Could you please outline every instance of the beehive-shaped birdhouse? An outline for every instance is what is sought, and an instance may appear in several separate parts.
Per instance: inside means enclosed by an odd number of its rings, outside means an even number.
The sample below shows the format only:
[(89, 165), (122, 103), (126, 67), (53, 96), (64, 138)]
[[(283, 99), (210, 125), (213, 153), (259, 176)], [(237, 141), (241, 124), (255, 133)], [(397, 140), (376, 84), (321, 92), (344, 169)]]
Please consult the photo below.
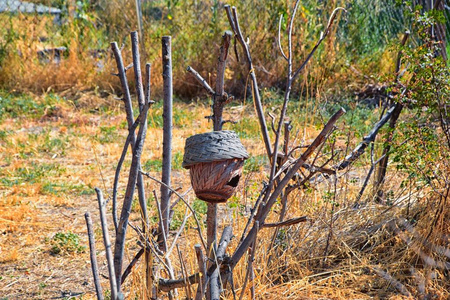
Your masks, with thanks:
[(184, 156), (182, 166), (190, 170), (191, 183), (198, 198), (205, 201), (214, 203), (225, 202), (230, 198), (237, 188), (242, 172), (244, 160), (248, 158), (248, 154), (237, 135), (234, 131), (215, 131), (202, 134), (198, 134), (190, 137), (186, 140)]

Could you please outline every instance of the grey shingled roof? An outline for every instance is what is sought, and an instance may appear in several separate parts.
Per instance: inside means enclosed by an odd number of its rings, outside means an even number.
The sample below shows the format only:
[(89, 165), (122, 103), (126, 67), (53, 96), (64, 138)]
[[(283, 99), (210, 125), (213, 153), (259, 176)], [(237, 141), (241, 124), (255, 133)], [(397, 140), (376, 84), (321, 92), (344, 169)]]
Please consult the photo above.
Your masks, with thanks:
[(61, 13), (61, 9), (46, 6), (41, 4), (36, 4), (28, 2), (21, 1), (15, 0), (0, 0), (0, 13), (26, 13), (30, 14), (34, 13), (43, 14), (49, 14), (56, 15)]
[(237, 135), (234, 131), (228, 131), (217, 131), (199, 134), (187, 138), (185, 146), (185, 151), (182, 165), (184, 168), (188, 168), (193, 165), (199, 163), (204, 163), (218, 161), (222, 161), (235, 158), (242, 159), (247, 159), (249, 155), (240, 141)]

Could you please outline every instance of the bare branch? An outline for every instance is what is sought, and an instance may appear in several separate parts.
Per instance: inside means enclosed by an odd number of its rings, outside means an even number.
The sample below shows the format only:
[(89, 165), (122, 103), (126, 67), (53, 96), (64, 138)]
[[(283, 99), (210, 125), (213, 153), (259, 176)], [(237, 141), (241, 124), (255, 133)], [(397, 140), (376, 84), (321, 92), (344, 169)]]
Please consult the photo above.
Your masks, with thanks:
[(182, 223), (175, 236), (173, 240), (171, 245), (166, 254), (166, 256), (169, 256), (172, 251), (174, 247), (177, 243), (177, 241), (186, 224), (187, 220), (192, 216), (192, 213), (187, 214), (187, 212), (188, 208), (186, 208), (185, 216)]
[[(135, 78), (136, 92), (138, 100), (139, 111), (142, 112), (145, 106), (145, 99), (140, 60), (139, 46), (138, 33), (134, 31), (130, 33), (132, 50), (133, 64)], [(143, 221), (146, 225), (148, 222), (147, 209), (145, 191), (143, 182), (143, 178), (141, 174), (137, 174), (137, 181), (138, 197), (142, 215)], [(143, 135), (146, 136), (147, 126), (147, 122), (141, 124), (143, 127)], [(133, 143), (133, 149), (135, 146)], [(140, 165), (138, 168), (140, 169)], [(140, 162), (139, 160), (139, 166)]]
[(378, 132), (386, 123), (390, 118), (396, 106), (394, 104), (388, 111), (374, 126), (367, 136), (365, 136), (362, 142), (348, 155), (347, 155), (343, 161), (333, 167), (333, 169), (338, 170), (342, 170), (346, 168), (356, 160), (362, 155), (369, 144), (374, 141), (376, 137)]
[(160, 201), (159, 203), (158, 198), (155, 190), (153, 190), (153, 193), (157, 208), (158, 216), (159, 220), (160, 230), (161, 230), (160, 235), (162, 239), (162, 243), (163, 247), (160, 247), (162, 251), (167, 251), (167, 238), (168, 232), (165, 231), (165, 226), (163, 226), (163, 219), (162, 215)]
[[(267, 201), (259, 207), (258, 211), (255, 217), (260, 224), (263, 225), (266, 218), (276, 200), (288, 183), (291, 180), (298, 170), (312, 154), (325, 140), (328, 135), (333, 129), (336, 122), (346, 111), (342, 108), (332, 116), (320, 133), (308, 148), (289, 170), (271, 194), (266, 194)], [(231, 259), (230, 265), (232, 269), (241, 258), (250, 245), (258, 231), (254, 225), (252, 228), (235, 251)]]
[(206, 279), (207, 277), (206, 270), (205, 257), (201, 248), (201, 245), (197, 244), (194, 246), (195, 250), (197, 259), (198, 267), (199, 265), (199, 270), (203, 280), (199, 282), (196, 295), (195, 300), (201, 300), (202, 298), (205, 293)]
[(301, 222), (304, 222), (308, 220), (306, 216), (302, 216), (302, 217), (295, 218), (287, 220), (281, 222), (273, 223), (266, 223), (262, 226), (265, 228), (281, 227), (285, 226), (289, 226), (297, 224)]
[(107, 261), (109, 276), (111, 295), (112, 299), (117, 299), (118, 293), (120, 293), (120, 290), (118, 290), (116, 278), (112, 252), (111, 248), (111, 244), (107, 226), (106, 213), (105, 204), (101, 190), (97, 188), (95, 188), (96, 193), (99, 206), (100, 215), (102, 230), (105, 249)]
[(144, 253), (144, 248), (141, 248), (138, 252), (125, 270), (122, 275), (122, 280), (121, 284), (123, 284), (128, 276), (131, 272), (134, 266), (136, 265), (140, 258)]
[(202, 85), (208, 92), (209, 94), (213, 96), (215, 93), (214, 91), (203, 77), (195, 70), (192, 67), (188, 66), (187, 69), (187, 71), (194, 75), (194, 76)]
[[(114, 258), (114, 265), (117, 284), (121, 282), (121, 276), (124, 253), (126, 232), (127, 229), (129, 216), (131, 211), (131, 207), (136, 185), (138, 178), (142, 178), (139, 172), (140, 168), (140, 160), (145, 140), (147, 116), (147, 114), (149, 103), (147, 103), (142, 110), (143, 114), (142, 118), (139, 118), (139, 129), (134, 147), (133, 148), (133, 152), (131, 165), (129, 173), (127, 186), (119, 223), (116, 235)], [(120, 285), (118, 288), (118, 292), (120, 292)]]
[(339, 10), (344, 10), (342, 11), (347, 12), (344, 8), (340, 7), (338, 7), (333, 11), (331, 16), (328, 22), (327, 28), (326, 28), (325, 32), (321, 33), (321, 35), (318, 41), (314, 47), (308, 55), (302, 64), (296, 70), (293, 74), (291, 78), (292, 83), (293, 82), (303, 69), (312, 57), (315, 52), (320, 45), (327, 36), (328, 35)]
[[(192, 213), (197, 225), (197, 230), (199, 234), (200, 238), (205, 249), (207, 249), (206, 244), (206, 243), (203, 238), (203, 235), (201, 229), (200, 223), (195, 213), (195, 212), (189, 203), (185, 200), (183, 196), (170, 187), (167, 188), (173, 193), (188, 207), (191, 212)], [(163, 185), (165, 184), (161, 181), (153, 177), (148, 173), (145, 173), (141, 171), (142, 174), (148, 178)]]
[(89, 244), (90, 254), (91, 266), (93, 274), (94, 280), (95, 289), (96, 289), (97, 300), (104, 300), (103, 293), (100, 282), (96, 252), (94, 233), (92, 222), (92, 220), (89, 212), (85, 212), (85, 217), (87, 228)]
[(259, 93), (259, 89), (249, 49), (247, 44), (243, 37), (240, 27), (236, 8), (232, 6), (232, 13), (229, 5), (224, 5), (228, 18), (228, 19), (237, 39), (241, 45), (244, 51), (247, 60), (248, 68), (252, 81), (253, 94), (253, 98), (260, 125), (262, 135), (268, 157), (270, 157), (272, 152), (271, 148), (271, 144), (265, 118), (260, 95)]
[(188, 280), (190, 284), (195, 284), (200, 282), (201, 281), (201, 277), (199, 273), (195, 273), (187, 278), (175, 279), (159, 279), (158, 286), (158, 288), (162, 291), (167, 292), (177, 288), (182, 288), (182, 287), (186, 286)]
[(281, 13), (280, 16), (278, 30), (278, 43), (279, 49), (282, 55), (285, 59), (287, 61), (288, 61), (288, 57), (285, 54), (282, 47), (281, 42), (281, 27), (283, 19), (283, 15)]

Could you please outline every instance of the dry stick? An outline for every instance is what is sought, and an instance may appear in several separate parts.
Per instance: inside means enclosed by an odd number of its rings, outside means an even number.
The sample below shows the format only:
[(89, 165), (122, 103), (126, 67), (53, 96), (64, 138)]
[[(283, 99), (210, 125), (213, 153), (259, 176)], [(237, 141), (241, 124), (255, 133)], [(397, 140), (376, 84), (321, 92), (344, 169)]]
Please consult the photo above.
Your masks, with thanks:
[[(145, 257), (146, 279), (146, 284), (147, 294), (148, 298), (151, 298), (152, 289), (153, 285), (153, 269), (152, 271), (153, 259), (152, 254), (145, 246)], [(145, 91), (145, 102), (148, 106), (154, 102), (150, 100), (151, 95), (151, 64), (147, 62), (146, 66)], [(145, 232), (148, 236), (149, 228), (149, 221), (147, 217), (146, 222), (146, 228)], [(138, 174), (141, 176), (143, 174)]]
[[(224, 107), (229, 96), (224, 91), (224, 82), (225, 70), (232, 33), (227, 30), (222, 37), (222, 43), (220, 49), (218, 60), (215, 92), (213, 96), (213, 104), (212, 108), (213, 112), (213, 130), (218, 131), (222, 130), (223, 122), (222, 116)], [(214, 257), (216, 249), (213, 248), (217, 237), (217, 203), (207, 203), (207, 254), (210, 259), (214, 261)], [(211, 280), (210, 283), (210, 288), (206, 295), (206, 299), (218, 299), (220, 296), (220, 292), (219, 287), (215, 285), (214, 280)], [(215, 272), (215, 280), (219, 276), (218, 272)]]
[(177, 241), (186, 224), (187, 220), (192, 216), (192, 212), (188, 214), (188, 208), (186, 208), (185, 216), (182, 223), (173, 240), (171, 245), (168, 249), (167, 253), (165, 254), (168, 256), (170, 255), (175, 245), (177, 245)]
[[(249, 275), (251, 271), (250, 268), (252, 268), (252, 262), (254, 258), (255, 247), (257, 239), (255, 234), (252, 244), (251, 256), (250, 256), (247, 268), (243, 286), (242, 289), (239, 299), (240, 300), (242, 299), (245, 292), (246, 286), (248, 281)], [(259, 230), (259, 221), (255, 221), (256, 230)]]
[(205, 257), (201, 248), (201, 244), (196, 244), (194, 247), (196, 252), (197, 262), (199, 267), (199, 271), (202, 276), (202, 280), (199, 282), (195, 298), (195, 300), (201, 300), (203, 297), (205, 290), (207, 276), (206, 271)]
[(303, 217), (294, 218), (279, 222), (275, 223), (267, 223), (263, 224), (262, 228), (269, 228), (278, 227), (289, 226), (297, 224), (301, 222), (304, 222), (308, 220), (309, 219), (305, 216), (301, 216)]
[[(395, 109), (390, 120), (389, 127), (391, 129), (387, 135), (384, 148), (382, 153), (383, 157), (378, 167), (375, 185), (374, 189), (377, 193), (378, 200), (381, 200), (382, 196), (381, 186), (385, 179), (386, 173), (389, 157), (389, 153), (393, 137), (396, 124), (399, 117), (403, 108), (403, 106), (400, 102), (396, 102)], [(400, 50), (397, 55), (396, 63), (395, 67), (396, 83), (399, 83), (400, 73), (401, 60), (402, 54), (402, 50)], [(409, 31), (406, 31), (401, 42), (401, 46), (405, 45), (410, 33)]]
[[(117, 203), (117, 187), (119, 178), (119, 174), (124, 161), (129, 146), (135, 136), (135, 130), (138, 126), (140, 121), (144, 116), (147, 112), (148, 108), (147, 106), (147, 109), (141, 112), (140, 114), (129, 129), (129, 132), (126, 140), (122, 150), (121, 157), (120, 157), (116, 171), (114, 182), (113, 195), (113, 220), (116, 216), (117, 218), (117, 213), (115, 212)], [(153, 103), (153, 101), (149, 101), (149, 105)]]
[(199, 273), (195, 273), (187, 278), (175, 279), (159, 279), (158, 283), (158, 287), (161, 291), (168, 292), (174, 289), (181, 288), (185, 286), (187, 282), (187, 281), (191, 284), (195, 284), (200, 282), (201, 281), (201, 277)]
[(167, 234), (163, 225), (162, 227), (163, 218), (161, 210), (161, 206), (159, 201), (155, 190), (153, 190), (153, 194), (155, 199), (158, 215), (159, 221), (160, 219), (159, 225), (160, 223), (161, 234), (160, 234), (162, 241), (161, 239), (160, 244), (162, 244), (164, 251), (165, 252), (167, 248)]
[[(142, 75), (140, 61), (139, 47), (138, 32), (134, 31), (130, 33), (131, 38), (132, 52), (133, 64), (135, 79), (136, 91), (138, 102), (139, 110), (141, 113), (144, 109), (145, 104), (144, 87), (143, 89)], [(148, 224), (148, 219), (145, 192), (143, 181), (143, 176), (140, 174), (138, 174), (137, 184), (138, 190), (138, 197), (142, 215), (144, 225)], [(144, 135), (146, 135), (147, 127), (147, 122), (141, 125), (144, 127)], [(138, 168), (140, 169), (140, 160)]]
[[(126, 69), (124, 66), (123, 61), (120, 50), (116, 42), (110, 43), (114, 54), (118, 70), (118, 75), (121, 82), (122, 90), (123, 94), (123, 98), (128, 125), (129, 131), (131, 128), (134, 120), (133, 111), (130, 92), (126, 75)], [(117, 215), (117, 194), (118, 184), (120, 173), (122, 167), (124, 156), (120, 160), (116, 169), (113, 190), (112, 210), (113, 216), (113, 221), (117, 233), (118, 224)], [(137, 181), (138, 188), (139, 194), (139, 199), (144, 219), (145, 221), (147, 218), (147, 212), (145, 208), (145, 197), (143, 180), (142, 175), (139, 175)], [(136, 138), (134, 133), (134, 131), (130, 141), (132, 148), (134, 147)], [(133, 32), (132, 35), (132, 45), (138, 41), (133, 42)], [(139, 59), (138, 60), (138, 69), (140, 69)], [(141, 105), (139, 105), (140, 111), (142, 111)], [(132, 58), (135, 59), (134, 53)], [(141, 83), (141, 89), (142, 87), (142, 81)], [(138, 57), (139, 58), (139, 52)]]
[(386, 123), (391, 117), (396, 106), (390, 108), (386, 114), (377, 122), (367, 136), (364, 137), (362, 142), (348, 155), (344, 159), (343, 161), (333, 167), (333, 169), (338, 170), (342, 170), (346, 168), (350, 165), (362, 155), (365, 151), (368, 145), (374, 141), (376, 137), (378, 132)]
[[(136, 140), (135, 146), (133, 149), (132, 161), (129, 173), (127, 186), (125, 196), (117, 231), (116, 238), (114, 256), (114, 264), (116, 276), (116, 282), (121, 282), (121, 273), (124, 254), (125, 240), (129, 217), (137, 179), (139, 174), (140, 160), (145, 140), (145, 135), (146, 129), (145, 124), (147, 121), (147, 114), (149, 103), (146, 103), (143, 112), (142, 118), (139, 118), (139, 129)], [(120, 285), (117, 290), (120, 292)]]
[(128, 266), (125, 270), (122, 275), (121, 282), (121, 284), (123, 284), (128, 276), (131, 272), (134, 266), (136, 265), (140, 258), (144, 253), (145, 252), (149, 252), (144, 249), (146, 247), (142, 248), (141, 248), (132, 260)]
[[(346, 111), (342, 108), (332, 116), (323, 129), (316, 138), (296, 162), (279, 183), (279, 184), (270, 195), (267, 202), (259, 207), (258, 211), (255, 218), (262, 227), (265, 222), (265, 220), (273, 205), (276, 201), (278, 197), (299, 169), (312, 154), (325, 140), (328, 135), (333, 129), (336, 122)], [(257, 234), (258, 230), (254, 225), (242, 242), (235, 251), (231, 259), (230, 267), (234, 268), (250, 245)]]
[[(206, 243), (204, 240), (200, 225), (200, 223), (193, 209), (189, 204), (184, 198), (183, 196), (178, 193), (178, 192), (171, 188), (166, 185), (171, 192), (175, 194), (189, 209), (193, 215), (194, 218), (196, 222), (197, 228), (198, 233), (203, 245), (205, 250), (207, 249)], [(162, 185), (165, 185), (163, 182), (153, 177), (148, 173), (145, 173), (141, 171), (142, 174), (148, 178)]]
[(209, 94), (213, 96), (215, 94), (214, 90), (210, 87), (206, 80), (195, 70), (192, 67), (188, 66), (187, 69), (187, 71), (194, 75), (194, 76), (202, 85), (208, 92)]
[(85, 217), (87, 228), (89, 244), (90, 256), (91, 266), (93, 274), (94, 279), (94, 283), (96, 291), (97, 299), (99, 300), (103, 300), (103, 293), (100, 282), (96, 253), (95, 242), (92, 220), (89, 212), (85, 212)]
[(295, 72), (292, 71), (292, 36), (293, 24), (300, 0), (297, 0), (294, 8), (289, 26), (288, 41), (288, 70), (287, 87), (285, 93), (284, 100), (277, 129), (272, 160), (272, 165), (270, 177), (270, 181), (274, 178), (276, 170), (276, 156), (277, 158), (279, 140), (281, 136), (281, 130), (284, 120), (291, 91), (292, 85), (296, 78), (304, 68), (320, 45), (327, 36), (336, 17), (338, 11), (341, 10), (347, 11), (343, 8), (338, 7), (333, 11), (328, 23), (326, 30), (321, 35), (318, 41), (314, 47), (301, 65), (297, 68)]
[[(123, 100), (125, 108), (128, 127), (130, 129), (134, 121), (133, 111), (130, 92), (126, 75), (126, 72), (120, 50), (116, 42), (112, 42), (111, 47), (112, 51), (115, 57), (116, 62), (118, 71), (118, 75), (121, 83), (123, 96)], [(113, 189), (112, 208), (114, 226), (117, 233), (118, 228), (117, 205), (117, 190), (120, 172), (123, 163), (124, 155), (119, 161), (118, 165), (116, 169)], [(131, 140), (132, 148), (135, 143), (135, 136), (134, 131)]]
[[(181, 270), (184, 277), (185, 278), (187, 278), (188, 277), (186, 267), (184, 262), (182, 258), (181, 252), (179, 248), (179, 247), (178, 243), (176, 246), (177, 248), (178, 258), (179, 256)], [(191, 296), (191, 286), (189, 282), (185, 280), (185, 287), (184, 285), (186, 296), (187, 294), (187, 299), (192, 299)]]
[[(161, 181), (166, 185), (160, 185), (161, 197), (161, 202), (162, 226), (160, 229), (159, 241), (162, 241), (162, 235), (163, 229), (167, 236), (169, 229), (170, 197), (168, 188), (171, 184), (171, 171), (172, 149), (172, 106), (173, 98), (172, 75), (171, 36), (163, 36), (162, 41), (163, 86), (164, 97), (163, 112), (163, 146), (162, 177)], [(167, 251), (167, 243), (164, 249), (164, 251)]]
[(264, 143), (268, 157), (270, 158), (272, 153), (270, 140), (261, 100), (258, 84), (254, 70), (254, 68), (248, 45), (244, 39), (240, 27), (237, 12), (235, 7), (232, 7), (232, 12), (229, 5), (224, 5), (230, 25), (237, 39), (241, 45), (245, 54), (247, 60), (248, 68), (252, 82), (253, 94), (253, 99), (259, 122)]
[[(165, 261), (162, 259), (160, 255), (163, 254), (159, 249), (152, 247), (152, 244), (151, 244), (149, 239), (145, 237), (141, 230), (137, 227), (130, 224), (130, 226), (139, 236), (145, 243), (145, 247), (146, 247), (151, 250), (154, 255), (160, 262), (164, 267), (166, 270), (168, 274), (173, 274), (173, 271), (171, 266), (167, 265)], [(139, 240), (138, 245), (142, 244)], [(153, 243), (156, 244), (156, 242), (152, 240)]]
[(118, 294), (120, 294), (120, 286), (118, 289), (117, 283), (113, 260), (113, 257), (111, 249), (111, 244), (107, 225), (105, 204), (101, 190), (97, 188), (95, 188), (96, 193), (99, 206), (100, 217), (102, 229), (104, 243), (107, 261), (109, 276), (111, 294), (111, 298), (115, 300), (118, 299)]
[(214, 256), (213, 256), (215, 264), (215, 268), (211, 268), (208, 270), (210, 286), (210, 296), (211, 300), (220, 300), (220, 288), (221, 286), (219, 273), (221, 264), (225, 257), (226, 250), (233, 236), (232, 230), (232, 226), (226, 226), (223, 231), (217, 250), (213, 248), (213, 251), (216, 251)]
[(386, 156), (384, 155), (383, 155), (376, 161), (375, 162), (373, 158), (374, 154), (374, 145), (372, 142), (371, 147), (371, 166), (366, 177), (362, 187), (361, 186), (360, 192), (359, 192), (354, 204), (353, 203), (353, 207), (357, 207), (359, 206), (359, 202), (362, 197), (367, 186), (371, 176), (374, 170), (376, 165)]

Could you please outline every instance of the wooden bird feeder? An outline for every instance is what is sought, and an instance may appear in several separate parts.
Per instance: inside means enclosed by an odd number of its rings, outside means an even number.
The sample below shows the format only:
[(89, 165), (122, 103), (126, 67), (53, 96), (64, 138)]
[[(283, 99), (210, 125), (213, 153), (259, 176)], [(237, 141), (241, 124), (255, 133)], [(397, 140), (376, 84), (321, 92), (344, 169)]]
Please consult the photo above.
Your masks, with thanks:
[(198, 134), (190, 137), (186, 140), (184, 156), (182, 166), (190, 171), (191, 183), (198, 199), (213, 203), (226, 202), (232, 195), (235, 191), (241, 177), (244, 160), (248, 158), (248, 154), (234, 131), (215, 131), (202, 134)]

